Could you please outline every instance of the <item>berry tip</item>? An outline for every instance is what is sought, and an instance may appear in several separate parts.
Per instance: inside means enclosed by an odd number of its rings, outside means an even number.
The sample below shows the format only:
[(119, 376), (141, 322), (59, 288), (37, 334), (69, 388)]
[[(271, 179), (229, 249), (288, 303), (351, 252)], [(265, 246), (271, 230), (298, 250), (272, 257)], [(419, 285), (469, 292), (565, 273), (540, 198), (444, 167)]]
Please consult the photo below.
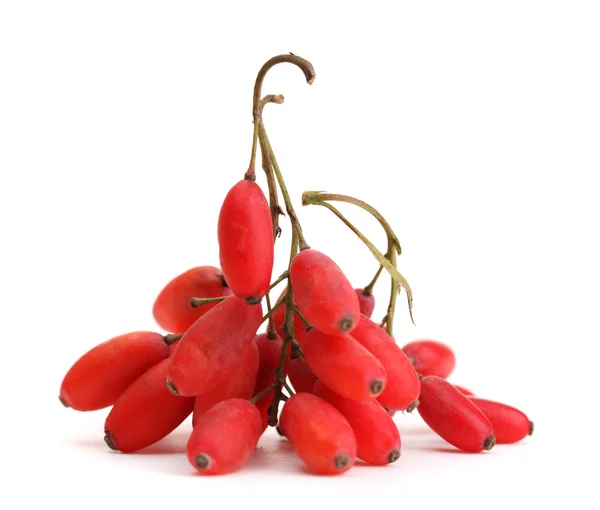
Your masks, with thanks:
[(105, 434), (104, 439), (105, 442), (111, 450), (116, 451), (118, 450), (115, 444), (114, 439), (110, 431), (109, 430), (105, 430)]
[(348, 465), (350, 461), (349, 457), (344, 454), (340, 454), (335, 457), (335, 461), (334, 462), (337, 469), (341, 470), (345, 469)]
[(388, 463), (392, 463), (396, 461), (400, 458), (401, 454), (400, 450), (396, 449), (395, 449), (391, 451), (387, 459)]
[(211, 462), (211, 458), (208, 455), (204, 454), (199, 454), (194, 459), (196, 467), (203, 470), (208, 468), (209, 467)]
[(488, 451), (492, 449), (496, 443), (496, 437), (493, 435), (491, 435), (485, 439), (483, 450)]
[(420, 402), (418, 399), (413, 402), (407, 407), (406, 412), (411, 413), (419, 406)]
[(339, 324), (339, 328), (341, 332), (348, 332), (352, 330), (354, 326), (354, 321), (349, 317), (346, 317), (342, 318)]
[(378, 379), (372, 381), (370, 387), (370, 388), (372, 395), (376, 395), (380, 394), (383, 390), (384, 388), (384, 384), (382, 380)]
[(166, 385), (170, 392), (175, 395), (179, 395), (179, 394), (176, 388), (170, 380), (166, 380)]

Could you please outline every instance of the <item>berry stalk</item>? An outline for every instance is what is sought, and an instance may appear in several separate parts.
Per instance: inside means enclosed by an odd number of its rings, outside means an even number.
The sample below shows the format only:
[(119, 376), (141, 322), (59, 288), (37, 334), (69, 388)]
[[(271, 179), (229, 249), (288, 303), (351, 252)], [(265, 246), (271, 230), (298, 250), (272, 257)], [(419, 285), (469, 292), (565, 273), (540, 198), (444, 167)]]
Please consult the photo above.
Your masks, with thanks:
[(298, 235), (299, 248), (301, 251), (310, 248), (305, 239), (302, 232), (302, 228), (299, 221), (292, 204), (291, 199), (281, 172), (263, 124), (259, 124), (259, 138), (261, 141), (261, 147), (264, 146), (276, 177), (280, 189), (283, 196), (287, 214), (289, 216), (291, 225), (294, 235)]
[[(392, 326), (391, 326), (394, 313), (396, 300), (396, 295), (399, 288), (398, 285), (406, 290), (409, 312), (412, 322), (414, 323), (412, 308), (413, 299), (412, 290), (409, 283), (400, 273), (396, 267), (396, 253), (400, 253), (400, 246), (395, 235), (387, 223), (379, 213), (373, 208), (362, 201), (341, 195), (333, 195), (321, 194), (317, 192), (305, 192), (303, 195), (303, 205), (317, 205), (325, 207), (335, 214), (346, 226), (352, 230), (367, 247), (379, 262), (388, 272), (392, 279), (392, 294), (388, 308), (388, 313), (385, 319), (385, 324), (391, 336)], [(375, 216), (380, 221), (388, 236), (388, 241), (394, 249), (388, 249), (387, 255), (383, 255), (365, 235), (359, 230), (335, 207), (323, 199), (323, 195), (330, 197), (335, 197), (334, 199), (351, 203), (360, 207), (366, 210)], [(339, 199), (344, 197), (344, 201)]]
[[(283, 96), (279, 95), (266, 96), (261, 100), (262, 84), (267, 73), (272, 67), (280, 63), (292, 63), (303, 71), (308, 84), (312, 84), (316, 75), (311, 63), (291, 53), (274, 57), (265, 63), (259, 71), (255, 83), (253, 98), (253, 112), (254, 130), (251, 156), (248, 170), (245, 175), (246, 179), (255, 179), (255, 170), (257, 150), (257, 145), (260, 144), (262, 159), (262, 165), (267, 177), (270, 207), (273, 225), (273, 241), (275, 242), (281, 231), (279, 225), (279, 216), (284, 213), (278, 203), (277, 184), (282, 194), (287, 214), (290, 219), (292, 234), (292, 243), (290, 255), (290, 265), (298, 251), (310, 248), (303, 235), (302, 228), (293, 207), (288, 190), (265, 129), (262, 117), (263, 108), (268, 102), (283, 103)], [(277, 414), (279, 402), (288, 398), (282, 391), (284, 387), (292, 394), (294, 394), (285, 382), (284, 364), (290, 344), (297, 346), (293, 332), (295, 308), (291, 281), (288, 277), (286, 295), (281, 304), (285, 303), (286, 309), (284, 324), (284, 335), (281, 356), (276, 372), (275, 393), (269, 412), (269, 423), (272, 427), (277, 425)], [(275, 333), (270, 315), (276, 307), (271, 307), (270, 297), (267, 302), (269, 321), (268, 333)], [(277, 283), (286, 277), (282, 276)]]
[(272, 152), (264, 145), (264, 141), (260, 139), (260, 129), (263, 125), (262, 116), (262, 110), (267, 102), (283, 103), (283, 95), (267, 96), (261, 100), (262, 88), (265, 76), (272, 67), (280, 63), (292, 63), (302, 70), (308, 84), (312, 84), (316, 76), (312, 63), (291, 53), (276, 56), (267, 61), (258, 72), (253, 93), (253, 120), (254, 124), (252, 148), (249, 167), (245, 178), (255, 179), (255, 172), (257, 149), (257, 141), (261, 143), (262, 162), (267, 178), (269, 193), (269, 199), (273, 224), (274, 241), (278, 236), (280, 232), (278, 224), (280, 215), (284, 213), (278, 203), (272, 162), (270, 158)]
[[(269, 195), (269, 201), (271, 212), (274, 244), (281, 233), (279, 225), (279, 216), (283, 214), (283, 211), (279, 205), (277, 187), (275, 176), (273, 172), (272, 164), (267, 151), (261, 143), (261, 152), (262, 166), (266, 176)], [(282, 104), (284, 100), (283, 95), (267, 95), (260, 101), (258, 110), (259, 118), (254, 121), (255, 133), (255, 139), (258, 138), (258, 130), (260, 125), (262, 125), (262, 115), (264, 107), (267, 103), (272, 102), (276, 104)], [(255, 151), (255, 141), (253, 141), (253, 148)]]
[[(269, 412), (268, 424), (273, 427), (278, 425), (278, 413), (279, 403), (282, 399), (283, 395), (282, 391), (285, 378), (284, 368), (289, 344), (293, 342), (294, 338), (294, 328), (293, 289), (291, 279), (288, 277), (286, 294), (284, 300), (286, 306), (284, 324), (284, 333), (283, 342), (280, 359), (276, 371), (276, 378), (275, 394)], [(299, 250), (299, 244), (297, 232), (292, 224), (292, 240), (290, 254), (290, 259), (288, 269)]]

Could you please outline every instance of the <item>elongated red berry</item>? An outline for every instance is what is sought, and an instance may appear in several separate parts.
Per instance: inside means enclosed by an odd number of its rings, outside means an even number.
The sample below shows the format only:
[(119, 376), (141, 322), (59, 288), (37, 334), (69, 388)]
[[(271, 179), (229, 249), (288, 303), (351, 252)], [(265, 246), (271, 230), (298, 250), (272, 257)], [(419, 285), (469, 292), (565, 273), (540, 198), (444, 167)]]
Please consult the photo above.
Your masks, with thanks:
[(296, 392), (304, 392), (311, 393), (317, 378), (303, 357), (297, 357), (299, 358), (290, 359), (288, 365), (288, 377), (293, 387)]
[(421, 381), (420, 403), (417, 410), (428, 426), (447, 442), (464, 451), (474, 453), (489, 450), (493, 447), (496, 441), (491, 423), (472, 401), (443, 378), (436, 376), (426, 376)]
[[(278, 368), (281, 357), (281, 353), (283, 345), (283, 341), (281, 337), (269, 338), (268, 332), (255, 336), (255, 342), (257, 346), (259, 355), (259, 369), (256, 384), (257, 393), (275, 381), (277, 377), (272, 373)], [(286, 374), (287, 362), (284, 365), (284, 375)]]
[(165, 342), (163, 336), (157, 333), (141, 331), (129, 333), (115, 337), (96, 346), (79, 358), (66, 374), (61, 385), (59, 398), (64, 405), (80, 411), (91, 411), (101, 409), (112, 405), (127, 388), (132, 383), (152, 366), (169, 356), (169, 347)]
[[(283, 327), (285, 319), (286, 306), (282, 305), (273, 312), (272, 318), (274, 326), (283, 338), (284, 332)], [(293, 326), (295, 339), (300, 343), (306, 335), (306, 328), (303, 322), (298, 315), (294, 312), (294, 322)], [(286, 290), (284, 290), (277, 300), (278, 303), (286, 294)]]
[(455, 366), (455, 356), (452, 350), (446, 345), (440, 342), (429, 340), (418, 340), (406, 344), (402, 349), (407, 356), (413, 360), (413, 364), (418, 373), (424, 376), (434, 375), (439, 377), (446, 378), (451, 374)]
[(240, 364), (231, 372), (226, 380), (212, 389), (199, 395), (195, 399), (194, 411), (192, 423), (194, 425), (202, 414), (219, 402), (232, 398), (250, 399), (254, 394), (254, 388), (256, 384), (259, 367), (259, 352), (255, 341), (253, 340), (250, 344), (246, 355)]
[(474, 396), (474, 393), (472, 392), (468, 389), (458, 385), (454, 384), (453, 384), (460, 392), (467, 396)]
[(468, 397), (483, 413), (488, 418), (492, 425), (497, 444), (506, 444), (518, 442), (527, 436), (533, 434), (534, 424), (529, 419), (525, 413), (513, 407), (497, 402), (475, 397)]
[(221, 208), (218, 221), (218, 235), (220, 262), (226, 280), (234, 295), (256, 304), (269, 291), (274, 259), (274, 249), (272, 223), (269, 205), (261, 189), (254, 181), (242, 180), (232, 187), (226, 196)]
[(213, 308), (194, 323), (179, 341), (178, 345), (169, 359), (168, 372), (168, 385), (172, 392), (185, 396), (195, 396), (211, 390), (218, 385), (224, 382), (242, 361), (246, 355), (248, 348), (262, 321), (262, 310), (260, 305), (248, 305), (244, 300), (234, 296), (230, 296)]
[[(269, 414), (270, 408), (274, 398), (275, 390), (273, 389), (268, 392), (257, 401), (255, 405), (259, 412), (261, 419), (261, 434), (268, 428), (269, 418)], [(257, 394), (257, 392), (254, 393)]]
[(352, 331), (358, 322), (360, 313), (358, 298), (351, 284), (337, 264), (326, 255), (316, 250), (307, 249), (302, 251), (294, 258), (290, 267), (290, 276), (294, 292), (294, 299), (299, 309), (309, 322), (316, 328), (330, 335), (338, 335)]
[[(253, 395), (257, 395), (268, 387), (268, 386), (276, 381), (276, 375), (272, 373), (277, 369), (280, 359), (283, 342), (281, 338), (270, 339), (268, 334), (261, 334), (256, 337), (260, 361), (260, 365), (259, 372), (254, 389)], [(262, 432), (268, 427), (268, 417), (269, 409), (274, 397), (275, 390), (271, 390), (264, 395), (260, 400), (256, 402), (256, 406), (260, 411), (262, 423)], [(284, 377), (287, 371), (287, 359), (284, 368)]]
[(231, 295), (231, 289), (226, 285), (221, 269), (211, 266), (199, 266), (191, 269), (179, 275), (170, 281), (161, 291), (155, 301), (153, 308), (153, 315), (158, 324), (167, 331), (174, 333), (183, 333), (200, 317), (214, 307), (218, 303), (209, 303), (193, 308), (189, 305), (190, 299), (194, 297), (205, 298), (219, 297)]
[(165, 437), (181, 424), (192, 412), (194, 404), (194, 398), (176, 396), (169, 392), (165, 384), (168, 359), (164, 359), (146, 372), (128, 387), (126, 391), (118, 398), (105, 421), (105, 441), (111, 449), (118, 450), (124, 453), (131, 453), (142, 449), (155, 443)]
[(280, 420), (281, 428), (299, 456), (312, 471), (321, 474), (342, 474), (354, 465), (356, 456), (356, 437), (349, 423), (337, 409), (325, 400), (312, 394), (306, 393), (297, 393), (284, 404)]
[(360, 310), (361, 314), (369, 318), (371, 317), (375, 307), (375, 298), (373, 294), (369, 293), (365, 294), (364, 289), (360, 288), (355, 290), (356, 294), (358, 298)]
[(241, 468), (250, 457), (255, 449), (261, 434), (261, 424), (260, 415), (256, 407), (247, 400), (241, 399), (227, 399), (215, 405), (199, 417), (187, 443), (187, 454), (189, 462), (203, 475), (219, 475), (231, 473)]
[(374, 399), (363, 401), (357, 401), (344, 398), (327, 387), (319, 379), (314, 386), (314, 394), (326, 400), (342, 413), (352, 428), (356, 437), (357, 449), (357, 457), (372, 465), (385, 465), (396, 461), (400, 456), (401, 442), (398, 430), (390, 415), (378, 401)]
[(387, 384), (384, 390), (378, 397), (379, 402), (385, 407), (396, 410), (414, 409), (418, 403), (420, 388), (420, 383), (418, 375), (408, 358), (385, 330), (365, 316), (361, 315), (359, 323), (353, 331), (352, 337), (378, 359), (384, 367), (387, 374)]
[(387, 376), (384, 366), (364, 347), (350, 335), (340, 336), (332, 336), (313, 328), (308, 332), (304, 341), (300, 344), (306, 360), (315, 375), (329, 387), (344, 397), (356, 400), (365, 400), (379, 395), (385, 388), (387, 381)]

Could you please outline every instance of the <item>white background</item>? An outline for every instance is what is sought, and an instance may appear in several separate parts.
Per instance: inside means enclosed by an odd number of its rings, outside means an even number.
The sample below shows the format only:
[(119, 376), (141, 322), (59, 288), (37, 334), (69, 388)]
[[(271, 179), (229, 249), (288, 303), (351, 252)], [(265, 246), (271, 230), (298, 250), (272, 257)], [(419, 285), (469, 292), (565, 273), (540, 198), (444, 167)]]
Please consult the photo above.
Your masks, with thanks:
[[(22, 508), (32, 503), (91, 508), (211, 508), (248, 507), (379, 508), (530, 507), (552, 502), (590, 508), (599, 502), (586, 463), (596, 463), (599, 248), (598, 174), (600, 170), (600, 14), (597, 2), (570, 1), (436, 2), (139, 2), (106, 0), (102, 2), (1, 2), (0, 7), (0, 315), (3, 345), (2, 508)], [(428, 336), (451, 344), (459, 362), (451, 379), (489, 397), (523, 408), (536, 423), (536, 433), (518, 445), (494, 448), (488, 455), (458, 454), (425, 428), (418, 415), (397, 417), (403, 440), (403, 458), (389, 468), (356, 467), (340, 478), (320, 478), (306, 474), (286, 443), (269, 434), (245, 471), (215, 480), (195, 476), (182, 453), (190, 423), (143, 456), (111, 454), (102, 441), (105, 410), (84, 415), (62, 408), (56, 398), (62, 377), (73, 362), (93, 345), (126, 331), (156, 328), (150, 313), (155, 296), (169, 279), (194, 265), (217, 264), (216, 219), (224, 194), (243, 175), (248, 163), (252, 130), (251, 101), (255, 74), (267, 58), (291, 51), (312, 61), (318, 77), (310, 88), (296, 68), (283, 64), (269, 73), (263, 92), (285, 94), (286, 104), (268, 107), (264, 120), (311, 246), (332, 255), (358, 287), (367, 284), (377, 266), (366, 248), (325, 209), (300, 206), (301, 191), (317, 189), (357, 196), (377, 207), (395, 228), (405, 249), (398, 266), (414, 287), (416, 327), (409, 323), (404, 300), (400, 300), (396, 328), (399, 343)], [(383, 250), (385, 241), (376, 224), (359, 211), (343, 208)], [(278, 242), (276, 274), (286, 266), (288, 236)], [(385, 309), (388, 283), (377, 286), (378, 318)]]

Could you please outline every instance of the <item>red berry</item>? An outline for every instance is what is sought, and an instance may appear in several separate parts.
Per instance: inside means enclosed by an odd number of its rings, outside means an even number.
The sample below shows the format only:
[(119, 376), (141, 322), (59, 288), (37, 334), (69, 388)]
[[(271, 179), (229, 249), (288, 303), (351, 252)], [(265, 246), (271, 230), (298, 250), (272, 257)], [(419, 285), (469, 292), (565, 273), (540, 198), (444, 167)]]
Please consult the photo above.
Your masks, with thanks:
[(215, 405), (199, 417), (187, 443), (187, 454), (189, 462), (203, 475), (219, 475), (231, 473), (241, 468), (250, 457), (255, 449), (261, 434), (261, 425), (260, 415), (256, 407), (247, 400), (234, 398), (223, 401)]
[[(272, 340), (266, 332), (255, 337), (255, 342), (257, 346), (259, 355), (259, 369), (256, 384), (256, 393), (260, 392), (276, 380), (276, 376), (273, 373), (278, 367), (280, 361), (283, 344), (283, 340), (278, 336)], [(284, 375), (286, 372), (287, 363), (284, 363)]]
[(66, 374), (61, 385), (59, 398), (63, 405), (81, 411), (92, 411), (111, 406), (128, 387), (132, 383), (154, 365), (169, 356), (169, 347), (165, 342), (163, 336), (157, 333), (143, 331), (130, 333), (118, 336), (102, 343), (93, 348), (76, 361)]
[(284, 404), (281, 416), (281, 426), (296, 452), (312, 471), (321, 474), (340, 474), (348, 470), (354, 465), (356, 454), (356, 437), (349, 423), (339, 411), (325, 400), (312, 394), (306, 393), (297, 393)]
[[(283, 337), (284, 332), (283, 329), (285, 318), (286, 305), (282, 305), (273, 312), (272, 317), (273, 322), (274, 326), (280, 333)], [(298, 342), (302, 341), (306, 335), (306, 328), (303, 322), (298, 315), (294, 312), (294, 336)], [(279, 297), (277, 301), (278, 302), (285, 296), (286, 292), (285, 289)]]
[(179, 341), (176, 349), (169, 359), (168, 372), (168, 387), (175, 393), (185, 396), (195, 396), (211, 390), (226, 381), (230, 374), (242, 361), (262, 321), (261, 305), (249, 305), (243, 300), (234, 296), (230, 296), (213, 308), (194, 323)]
[(453, 352), (446, 344), (431, 340), (419, 340), (408, 343), (403, 348), (404, 353), (413, 360), (413, 364), (418, 373), (424, 376), (434, 375), (439, 377), (446, 378), (451, 374), (455, 366), (455, 357)]
[(274, 398), (275, 390), (271, 390), (265, 394), (262, 398), (255, 403), (255, 405), (258, 410), (260, 414), (261, 420), (261, 434), (268, 428), (269, 414), (269, 410)]
[(226, 281), (234, 294), (240, 298), (247, 299), (249, 303), (257, 303), (269, 291), (274, 259), (274, 248), (271, 216), (268, 203), (261, 189), (256, 183), (249, 180), (241, 180), (227, 194), (220, 211), (218, 222), (218, 235), (220, 262)]
[(297, 357), (299, 358), (290, 359), (288, 365), (288, 377), (293, 387), (296, 392), (304, 392), (311, 393), (317, 378), (303, 357)]
[(461, 386), (454, 384), (453, 384), (460, 392), (467, 396), (474, 396), (474, 393), (467, 389)]
[(373, 399), (364, 401), (357, 401), (344, 398), (325, 386), (321, 381), (317, 381), (314, 387), (314, 394), (326, 400), (342, 413), (352, 428), (356, 437), (357, 449), (357, 457), (372, 465), (385, 465), (396, 461), (400, 456), (401, 441), (397, 426), (393, 421), (390, 415), (378, 401)]
[(170, 344), (169, 347), (169, 356), (171, 356), (174, 352), (177, 347), (180, 340), (176, 340), (176, 341)]
[(365, 400), (378, 395), (384, 390), (387, 382), (387, 375), (384, 367), (371, 353), (350, 335), (340, 336), (332, 336), (313, 328), (308, 332), (304, 341), (300, 344), (306, 360), (315, 375), (329, 387), (344, 397), (356, 400)]
[(527, 436), (532, 434), (534, 425), (524, 413), (513, 407), (497, 402), (475, 397), (468, 397), (483, 413), (488, 418), (492, 425), (496, 438), (497, 444), (506, 444), (518, 442)]
[(223, 277), (222, 271), (218, 268), (210, 266), (200, 266), (189, 270), (171, 280), (159, 294), (154, 304), (153, 311), (154, 318), (160, 326), (167, 331), (174, 333), (183, 333), (200, 317), (218, 303), (208, 303), (193, 309), (189, 304), (191, 297), (208, 298), (226, 296), (231, 295), (231, 290), (227, 285)]
[(252, 340), (245, 357), (235, 370), (232, 370), (227, 380), (210, 391), (198, 395), (195, 399), (193, 418), (192, 422), (194, 426), (200, 416), (218, 402), (232, 398), (250, 399), (254, 394), (254, 388), (256, 383), (259, 366), (259, 353), (256, 343)]
[(299, 309), (309, 322), (316, 328), (330, 335), (338, 335), (349, 332), (355, 327), (359, 320), (360, 310), (358, 299), (352, 286), (338, 265), (326, 255), (316, 250), (308, 249), (302, 251), (294, 258), (290, 267), (290, 276), (294, 292), (294, 299)]
[(387, 333), (379, 326), (362, 314), (360, 320), (352, 333), (352, 337), (378, 359), (386, 370), (387, 376), (387, 384), (384, 391), (377, 398), (382, 405), (391, 409), (400, 410), (413, 409), (418, 401), (420, 390), (420, 383), (418, 375), (407, 356)]
[[(271, 384), (276, 381), (276, 376), (273, 372), (279, 364), (283, 342), (281, 338), (269, 339), (267, 334), (261, 334), (256, 337), (256, 342), (258, 347), (260, 358), (260, 365), (259, 372), (254, 389), (253, 394), (256, 395), (265, 389)], [(271, 390), (260, 399), (256, 404), (261, 414), (262, 426), (263, 433), (268, 426), (268, 411), (274, 397), (275, 391)], [(283, 366), (285, 375), (287, 363)]]
[(451, 384), (441, 377), (435, 376), (426, 376), (421, 381), (421, 388), (420, 403), (417, 410), (428, 426), (449, 443), (464, 451), (475, 453), (491, 449), (496, 441), (491, 423), (477, 406)]
[(356, 294), (358, 298), (360, 310), (361, 314), (369, 318), (371, 317), (375, 307), (375, 298), (373, 294), (365, 294), (362, 288), (360, 289), (355, 289)]
[(116, 401), (105, 422), (105, 441), (111, 449), (118, 450), (124, 453), (131, 453), (151, 445), (165, 437), (181, 424), (192, 412), (194, 405), (194, 398), (176, 396), (169, 392), (165, 384), (168, 360), (167, 358), (150, 369), (134, 382), (127, 389)]

